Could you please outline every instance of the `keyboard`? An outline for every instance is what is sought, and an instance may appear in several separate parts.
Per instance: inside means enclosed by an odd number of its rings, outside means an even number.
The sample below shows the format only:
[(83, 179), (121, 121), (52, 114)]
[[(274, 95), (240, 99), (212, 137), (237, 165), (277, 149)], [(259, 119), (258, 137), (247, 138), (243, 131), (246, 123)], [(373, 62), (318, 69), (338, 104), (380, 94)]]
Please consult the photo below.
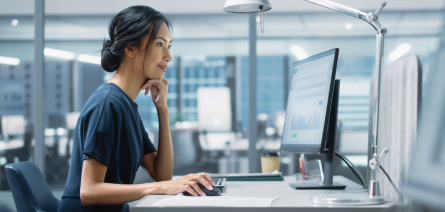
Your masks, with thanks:
[(214, 177), (212, 179), (214, 182), (216, 186), (214, 186), (223, 192), (224, 186), (225, 186), (226, 178)]

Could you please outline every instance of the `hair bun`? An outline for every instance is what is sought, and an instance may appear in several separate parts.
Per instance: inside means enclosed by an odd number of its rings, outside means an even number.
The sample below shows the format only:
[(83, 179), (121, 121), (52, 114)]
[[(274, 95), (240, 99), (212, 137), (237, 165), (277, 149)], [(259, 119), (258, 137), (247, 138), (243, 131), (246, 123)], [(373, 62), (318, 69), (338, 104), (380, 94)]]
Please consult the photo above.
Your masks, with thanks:
[(111, 48), (111, 47), (113, 44), (114, 43), (110, 41), (112, 40), (104, 40), (103, 47), (104, 48)]
[(121, 60), (120, 61), (120, 56), (114, 53), (112, 48), (113, 44), (114, 43), (109, 40), (105, 40), (103, 43), (103, 47), (101, 55), (102, 55), (101, 64), (102, 67), (105, 71), (109, 72), (113, 72), (119, 67)]

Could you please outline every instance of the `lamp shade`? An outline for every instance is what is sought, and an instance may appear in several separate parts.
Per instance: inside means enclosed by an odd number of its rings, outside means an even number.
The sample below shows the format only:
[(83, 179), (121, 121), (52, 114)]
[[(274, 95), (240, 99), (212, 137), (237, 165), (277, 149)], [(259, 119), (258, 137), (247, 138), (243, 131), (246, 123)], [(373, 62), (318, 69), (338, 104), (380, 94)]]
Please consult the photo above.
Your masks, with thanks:
[(263, 11), (267, 11), (271, 9), (271, 5), (268, 0), (226, 0), (226, 2), (223, 8), (224, 12), (237, 13), (254, 13), (259, 12), (260, 5), (261, 6), (263, 6)]

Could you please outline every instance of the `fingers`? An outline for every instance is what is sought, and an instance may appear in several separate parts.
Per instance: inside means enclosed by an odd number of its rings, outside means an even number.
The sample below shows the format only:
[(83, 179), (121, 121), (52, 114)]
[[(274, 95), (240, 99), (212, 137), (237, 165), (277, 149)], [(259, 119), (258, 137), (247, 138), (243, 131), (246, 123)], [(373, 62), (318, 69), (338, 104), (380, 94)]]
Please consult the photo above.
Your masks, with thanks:
[(163, 79), (150, 79), (148, 82), (144, 83), (144, 84), (141, 88), (141, 90), (145, 89), (150, 86), (154, 85), (160, 87), (167, 87), (169, 84), (167, 80)]
[(207, 188), (207, 189), (212, 190), (213, 190), (213, 187), (211, 183), (214, 181), (210, 181), (210, 183), (208, 179), (207, 179), (202, 175), (198, 177), (197, 180), (199, 182)]
[(195, 192), (201, 196), (206, 196), (206, 195), (201, 189), (198, 185), (199, 184), (195, 181), (190, 181), (189, 184), (193, 189)]
[[(153, 86), (148, 86), (145, 90), (144, 96), (145, 95), (147, 95), (151, 89), (152, 87)], [(142, 90), (143, 90), (143, 89), (142, 88)]]
[(213, 186), (215, 186), (216, 185), (211, 177), (206, 173), (202, 173), (203, 175), (202, 176)]
[(194, 196), (198, 196), (198, 194), (192, 189), (193, 188), (187, 185), (185, 185), (185, 191), (189, 192), (190, 194)]
[(141, 88), (141, 90), (146, 89), (150, 90), (149, 89), (150, 87), (155, 86), (159, 88), (160, 90), (164, 87), (164, 83), (163, 83), (159, 80), (149, 80), (148, 82), (144, 84)]
[(145, 95), (147, 95), (153, 86), (157, 87), (158, 90), (162, 92), (164, 92), (167, 88), (168, 90), (168, 81), (164, 79), (152, 79), (147, 82), (141, 87), (141, 90), (144, 90), (145, 88)]

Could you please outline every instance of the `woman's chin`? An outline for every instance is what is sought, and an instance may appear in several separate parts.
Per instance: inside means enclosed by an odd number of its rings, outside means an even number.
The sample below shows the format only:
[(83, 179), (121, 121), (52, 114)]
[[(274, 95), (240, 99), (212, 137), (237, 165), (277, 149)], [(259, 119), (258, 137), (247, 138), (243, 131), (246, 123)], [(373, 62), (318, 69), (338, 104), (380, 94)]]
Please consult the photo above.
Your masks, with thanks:
[(163, 79), (164, 77), (164, 72), (160, 73), (158, 73), (146, 74), (145, 77), (147, 77), (149, 79)]

